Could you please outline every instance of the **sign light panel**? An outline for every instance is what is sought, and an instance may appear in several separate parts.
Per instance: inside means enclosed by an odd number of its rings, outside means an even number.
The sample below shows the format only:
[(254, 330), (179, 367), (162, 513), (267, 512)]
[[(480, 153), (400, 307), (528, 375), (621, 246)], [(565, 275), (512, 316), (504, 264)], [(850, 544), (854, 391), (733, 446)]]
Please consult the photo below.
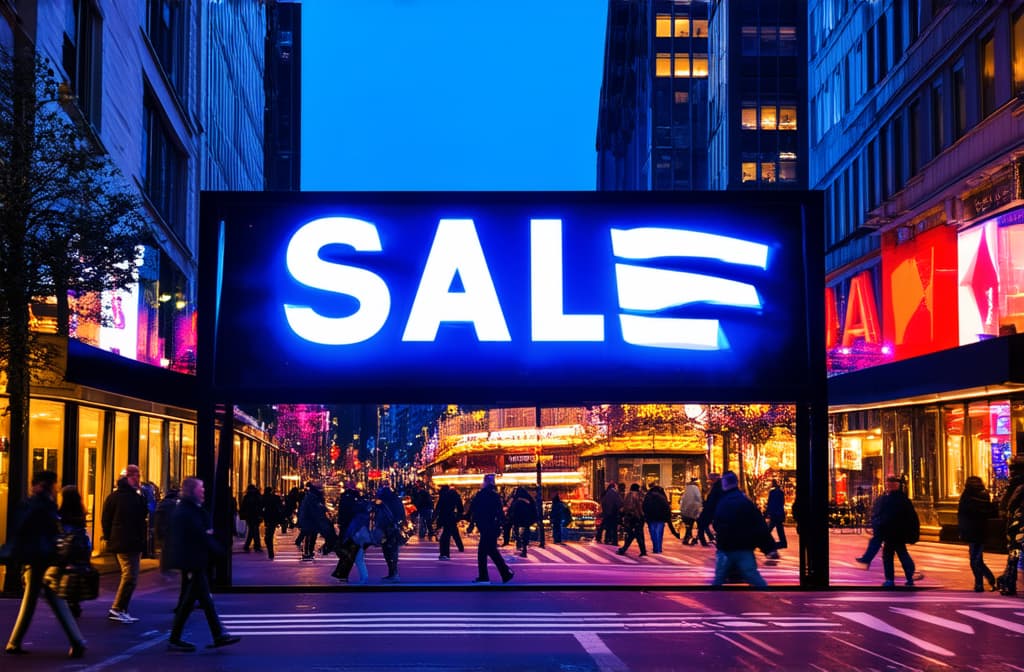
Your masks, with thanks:
[(207, 193), (203, 195), (202, 249), (201, 370), (216, 392), (238, 399), (372, 401), (556, 402), (674, 400), (803, 400), (825, 369), (809, 355), (822, 328), (808, 329), (809, 295), (818, 316), (821, 286), (820, 242), (815, 235), (821, 203), (815, 194), (746, 194), (739, 200), (724, 194), (492, 193)]

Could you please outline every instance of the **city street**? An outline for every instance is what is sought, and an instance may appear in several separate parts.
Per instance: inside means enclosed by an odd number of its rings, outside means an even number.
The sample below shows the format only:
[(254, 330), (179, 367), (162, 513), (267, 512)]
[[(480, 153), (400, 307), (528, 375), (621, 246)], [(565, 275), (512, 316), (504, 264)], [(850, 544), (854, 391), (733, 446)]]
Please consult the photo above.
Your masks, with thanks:
[[(1022, 670), (1019, 651), (1024, 647), (1024, 600), (968, 592), (965, 548), (922, 542), (911, 549), (926, 577), (919, 589), (883, 592), (874, 588), (881, 579), (880, 562), (867, 573), (845, 557), (866, 542), (866, 535), (832, 534), (836, 590), (815, 592), (775, 589), (766, 592), (732, 589), (717, 592), (706, 588), (713, 549), (684, 548), (673, 538), (663, 557), (617, 557), (612, 548), (587, 542), (537, 549), (512, 564), (517, 576), (509, 585), (473, 586), (475, 546), (447, 562), (437, 560), (435, 543), (413, 541), (402, 550), (400, 585), (383, 584), (379, 549), (369, 553), (370, 585), (343, 587), (328, 576), (335, 563), (327, 557), (301, 564), (288, 537), (279, 536), (278, 558), (271, 563), (262, 553), (236, 554), (235, 579), (240, 588), (261, 582), (278, 586), (276, 590), (243, 589), (214, 596), (224, 623), (242, 642), (226, 649), (206, 649), (210, 636), (201, 613), (192, 616), (184, 636), (200, 647), (194, 654), (170, 652), (165, 645), (179, 581), (145, 570), (130, 610), (140, 621), (129, 626), (106, 621), (105, 613), (116, 584), (116, 575), (105, 575), (101, 600), (86, 604), (81, 624), (90, 646), (83, 661), (67, 661), (65, 641), (47, 607), (41, 606), (24, 645), (31, 655), (3, 658), (4, 670), (157, 670), (190, 668), (208, 670), (673, 670), (677, 669), (886, 670)], [(783, 584), (796, 575), (787, 553), (778, 568), (762, 568), (770, 583)], [(0, 625), (6, 633), (17, 614), (18, 600), (0, 600)], [(992, 568), (1000, 567), (1006, 556), (988, 555)], [(660, 582), (664, 586), (646, 590), (637, 586)], [(615, 590), (594, 590), (602, 582)]]

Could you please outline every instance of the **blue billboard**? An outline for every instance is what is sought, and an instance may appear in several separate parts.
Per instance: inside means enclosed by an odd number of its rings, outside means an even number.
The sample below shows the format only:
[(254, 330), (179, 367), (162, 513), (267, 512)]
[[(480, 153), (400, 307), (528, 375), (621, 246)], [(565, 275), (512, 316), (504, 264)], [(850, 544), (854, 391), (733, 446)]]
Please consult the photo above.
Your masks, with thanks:
[(820, 222), (821, 198), (814, 193), (732, 194), (545, 192), (450, 192), (272, 193), (206, 192), (202, 196), (199, 370), (217, 395), (235, 400), (360, 402), (565, 403), (644, 401), (808, 401), (824, 380)]

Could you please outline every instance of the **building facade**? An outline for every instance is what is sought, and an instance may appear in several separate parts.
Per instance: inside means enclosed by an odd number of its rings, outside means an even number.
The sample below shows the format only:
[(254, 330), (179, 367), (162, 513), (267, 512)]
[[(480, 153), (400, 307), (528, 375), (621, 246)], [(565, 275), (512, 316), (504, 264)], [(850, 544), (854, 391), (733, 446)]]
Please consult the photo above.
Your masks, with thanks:
[(710, 56), (707, 115), (709, 188), (714, 190), (771, 189), (807, 189), (806, 56), (806, 2), (791, 0), (712, 0), (709, 10)]
[[(70, 338), (51, 336), (62, 362), (57, 373), (32, 385), (27, 473), (46, 468), (56, 470), (63, 483), (76, 484), (84, 495), (92, 539), (97, 539), (101, 505), (127, 463), (138, 463), (143, 479), (163, 490), (198, 470), (196, 437), (195, 328), (199, 193), (201, 189), (263, 189), (263, 47), (266, 34), (265, 8), (258, 3), (188, 3), (157, 0), (129, 3), (100, 0), (61, 0), (0, 5), (0, 41), (9, 51), (16, 44), (30, 46), (51, 65), (63, 89), (65, 113), (83, 121), (96, 148), (106, 154), (141, 196), (150, 242), (141, 250), (138, 285), (124, 292), (104, 292), (100, 299), (109, 319), (103, 323), (74, 323)], [(235, 479), (239, 484), (280, 485), (278, 478), (292, 470), (294, 460), (279, 452), (262, 428), (242, 417), (235, 424)], [(6, 437), (0, 457), (0, 537), (5, 539), (9, 496), (20, 497), (27, 487), (27, 475), (9, 473)], [(54, 329), (49, 301), (33, 303), (33, 329), (45, 333)], [(0, 437), (9, 436), (9, 417), (0, 411)], [(0, 410), (8, 403), (0, 394)]]
[(707, 188), (708, 4), (703, 1), (646, 0), (641, 2), (610, 0), (606, 30), (605, 67), (600, 97), (597, 138), (597, 190), (701, 190)]
[(967, 476), (979, 475), (998, 496), (1006, 483), (1008, 459), (1021, 452), (1024, 427), (1024, 372), (1017, 363), (1024, 306), (1020, 304), (1024, 205), (1021, 170), (1024, 153), (1024, 3), (933, 0), (889, 0), (869, 3), (840, 0), (813, 0), (809, 3), (810, 187), (826, 192), (826, 304), (830, 386), (833, 499), (839, 503), (879, 491), (886, 473), (903, 474), (924, 522), (946, 538), (955, 538), (955, 505)]

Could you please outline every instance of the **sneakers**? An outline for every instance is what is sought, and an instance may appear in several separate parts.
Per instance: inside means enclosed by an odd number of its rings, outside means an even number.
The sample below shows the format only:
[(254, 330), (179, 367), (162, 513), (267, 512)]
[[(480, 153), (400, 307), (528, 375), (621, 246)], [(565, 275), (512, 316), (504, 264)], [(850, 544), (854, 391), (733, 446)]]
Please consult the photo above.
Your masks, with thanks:
[(137, 622), (139, 619), (131, 616), (127, 611), (123, 611), (112, 608), (108, 612), (108, 620), (128, 624)]
[(437, 558), (440, 560), (450, 560), (450, 556), (446, 555), (441, 555)]
[(197, 649), (195, 645), (187, 641), (178, 639), (168, 639), (168, 648), (172, 650), (184, 652), (193, 652)]
[(510, 569), (509, 571), (506, 575), (502, 577), (502, 583), (505, 584), (509, 582), (514, 577), (514, 573)]
[(870, 570), (870, 561), (863, 557), (857, 557), (854, 561), (861, 566), (862, 569), (866, 570)]

